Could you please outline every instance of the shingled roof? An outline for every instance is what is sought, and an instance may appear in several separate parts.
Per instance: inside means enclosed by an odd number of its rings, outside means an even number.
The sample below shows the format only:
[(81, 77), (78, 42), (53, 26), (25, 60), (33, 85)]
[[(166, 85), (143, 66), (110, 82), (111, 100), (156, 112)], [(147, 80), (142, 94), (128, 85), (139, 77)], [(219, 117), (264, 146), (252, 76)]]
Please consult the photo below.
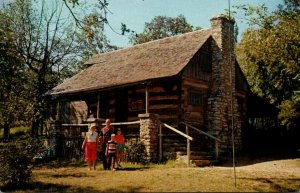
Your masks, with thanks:
[(95, 91), (101, 89), (137, 83), (177, 75), (183, 69), (211, 35), (211, 30), (207, 29), (208, 30), (200, 30), (176, 36), (166, 38), (118, 50), (96, 55), (90, 58), (85, 64), (89, 66), (89, 67), (60, 84), (47, 93), (51, 95), (59, 95), (70, 94), (88, 91)]

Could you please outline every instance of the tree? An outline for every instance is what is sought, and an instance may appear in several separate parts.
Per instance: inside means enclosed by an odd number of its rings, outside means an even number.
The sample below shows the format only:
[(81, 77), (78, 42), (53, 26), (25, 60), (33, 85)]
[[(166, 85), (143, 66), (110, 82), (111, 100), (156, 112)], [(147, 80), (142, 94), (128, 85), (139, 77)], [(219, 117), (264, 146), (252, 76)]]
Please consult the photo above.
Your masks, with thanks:
[[(14, 54), (18, 59), (11, 62), (3, 60), (6, 65), (10, 67), (13, 63), (20, 67), (24, 68), (22, 72), (22, 76), (27, 78), (25, 89), (27, 93), (25, 97), (31, 99), (26, 108), (28, 113), (27, 119), (31, 124), (31, 132), (34, 137), (38, 134), (39, 128), (43, 129), (43, 120), (45, 116), (45, 99), (43, 95), (65, 78), (69, 77), (83, 67), (79, 66), (86, 57), (87, 50), (90, 49), (90, 45), (94, 41), (81, 41), (85, 38), (92, 40), (99, 37), (98, 46), (100, 41), (104, 41), (105, 38), (102, 32), (103, 28), (102, 21), (95, 18), (96, 12), (90, 14), (83, 18), (80, 14), (76, 15), (78, 20), (87, 22), (81, 24), (80, 28), (67, 16), (63, 15), (63, 11), (66, 1), (47, 1), (15, 0), (0, 11), (6, 16), (0, 18), (2, 25), (0, 27), (3, 39), (9, 41)], [(95, 52), (101, 51), (105, 50), (107, 44), (103, 43)], [(4, 93), (9, 93), (9, 89), (4, 88)], [(79, 40), (78, 34), (83, 34)], [(7, 114), (1, 114), (6, 119)], [(8, 103), (14, 103), (11, 99)], [(93, 32), (95, 36), (90, 36)], [(94, 18), (92, 21), (88, 19)]]
[[(8, 36), (4, 37), (4, 34), (2, 30), (0, 30), (0, 87), (1, 91), (0, 96), (0, 123), (3, 123), (4, 132), (3, 137), (3, 141), (8, 141), (10, 138), (9, 134), (11, 134), (9, 130), (12, 123), (19, 120), (24, 119), (24, 114), (26, 111), (26, 97), (27, 95), (25, 87), (25, 82), (27, 82), (27, 76), (23, 76), (24, 69), (24, 65), (20, 65), (20, 60), (16, 52), (14, 52), (13, 45), (11, 44), (12, 40), (12, 36)], [(5, 27), (5, 24), (1, 22), (3, 20), (0, 20), (0, 26)], [(4, 14), (0, 12), (0, 17), (5, 18)]]
[(195, 28), (191, 25), (187, 23), (186, 18), (182, 15), (180, 15), (176, 17), (175, 18), (163, 16), (157, 16), (148, 23), (147, 22), (145, 23), (144, 32), (139, 34), (132, 34), (130, 38), (130, 42), (134, 44), (139, 44), (155, 40), (160, 39), (167, 37), (181, 34), (193, 31), (193, 30), (202, 29), (199, 27)]
[(276, 105), (280, 110), (279, 118), (282, 124), (290, 128), (299, 126), (300, 108), (299, 98), (300, 84), (299, 74), (300, 74), (299, 58), (300, 48), (300, 36), (299, 29), (300, 17), (299, 0), (285, 0), (284, 5), (280, 5), (275, 12), (269, 13), (267, 8), (263, 5), (257, 7), (241, 6), (244, 11), (250, 27), (243, 35), (241, 42), (236, 49), (239, 62), (254, 93), (256, 93), (266, 99), (272, 104)]

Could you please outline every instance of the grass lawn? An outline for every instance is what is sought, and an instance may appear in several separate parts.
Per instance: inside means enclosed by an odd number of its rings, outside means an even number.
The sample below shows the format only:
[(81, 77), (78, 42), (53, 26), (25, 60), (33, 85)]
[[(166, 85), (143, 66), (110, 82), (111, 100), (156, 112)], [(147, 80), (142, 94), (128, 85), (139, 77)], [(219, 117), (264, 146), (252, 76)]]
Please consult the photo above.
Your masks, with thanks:
[(187, 168), (184, 164), (178, 164), (173, 161), (166, 164), (145, 166), (126, 164), (123, 165), (122, 169), (115, 171), (104, 171), (99, 163), (96, 171), (88, 171), (86, 165), (81, 164), (65, 166), (52, 164), (45, 166), (38, 167), (33, 170), (33, 185), (31, 189), (19, 190), (16, 192), (46, 192), (115, 192), (209, 192), (248, 192), (252, 191), (269, 192), (291, 192), (300, 190), (300, 158), (283, 160), (263, 161), (251, 164), (247, 164), (236, 167), (236, 179), (237, 187), (234, 186), (234, 173), (232, 167), (227, 166), (207, 167), (202, 168), (194, 167)]

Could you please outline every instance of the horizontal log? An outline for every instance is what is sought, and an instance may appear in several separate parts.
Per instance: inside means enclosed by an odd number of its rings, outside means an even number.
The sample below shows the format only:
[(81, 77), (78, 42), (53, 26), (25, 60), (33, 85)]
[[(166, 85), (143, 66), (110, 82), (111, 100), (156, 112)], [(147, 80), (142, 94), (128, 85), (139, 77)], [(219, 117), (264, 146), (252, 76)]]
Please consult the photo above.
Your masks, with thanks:
[(178, 119), (178, 115), (176, 114), (172, 114), (174, 115), (159, 115), (159, 119), (172, 119), (177, 120)]
[(164, 96), (151, 96), (149, 97), (149, 101), (162, 100), (178, 100), (179, 99), (178, 95), (166, 95), (168, 96), (162, 95)]
[(207, 82), (199, 80), (192, 79), (190, 78), (184, 77), (183, 80), (182, 88), (187, 87), (193, 87), (201, 89), (207, 89), (209, 88), (209, 84)]
[(196, 106), (191, 105), (187, 105), (186, 107), (185, 105), (185, 112), (204, 112), (204, 110), (205, 106), (203, 105), (196, 105), (198, 106), (194, 105)]
[(158, 109), (169, 109), (167, 108), (173, 109), (177, 109), (178, 107), (178, 105), (176, 104), (169, 104), (165, 105), (152, 105), (148, 108), (151, 110)]
[(153, 101), (150, 101), (149, 104), (150, 106), (163, 105), (169, 105), (176, 104), (176, 105), (180, 102), (177, 100), (157, 100)]
[(89, 125), (87, 124), (61, 124), (61, 126), (72, 127), (86, 127)]
[(150, 110), (151, 113), (163, 115), (164, 114), (169, 115), (173, 115), (171, 114), (176, 115), (177, 115), (179, 111), (178, 107), (177, 109), (154, 109)]
[(128, 115), (128, 120), (129, 122), (134, 121), (138, 119), (138, 114), (135, 116), (131, 116), (129, 117)]
[[(135, 125), (140, 124), (140, 123), (139, 119), (138, 121), (126, 122), (112, 123), (111, 124), (112, 126), (117, 125), (115, 126), (120, 125)], [(101, 124), (104, 126), (107, 124), (103, 123)]]

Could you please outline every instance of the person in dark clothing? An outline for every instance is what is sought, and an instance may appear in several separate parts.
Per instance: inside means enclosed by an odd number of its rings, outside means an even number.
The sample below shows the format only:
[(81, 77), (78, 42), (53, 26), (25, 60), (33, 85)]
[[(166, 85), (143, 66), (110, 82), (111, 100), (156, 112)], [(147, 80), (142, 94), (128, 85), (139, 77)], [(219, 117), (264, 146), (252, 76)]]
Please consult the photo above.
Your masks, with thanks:
[(99, 139), (100, 139), (101, 150), (101, 154), (100, 152), (103, 162), (103, 169), (106, 170), (110, 168), (110, 165), (108, 165), (107, 160), (107, 156), (105, 155), (106, 151), (106, 148), (107, 142), (111, 140), (111, 136), (114, 132), (114, 128), (110, 126), (111, 122), (110, 119), (106, 119), (106, 126), (101, 129), (100, 135)]

